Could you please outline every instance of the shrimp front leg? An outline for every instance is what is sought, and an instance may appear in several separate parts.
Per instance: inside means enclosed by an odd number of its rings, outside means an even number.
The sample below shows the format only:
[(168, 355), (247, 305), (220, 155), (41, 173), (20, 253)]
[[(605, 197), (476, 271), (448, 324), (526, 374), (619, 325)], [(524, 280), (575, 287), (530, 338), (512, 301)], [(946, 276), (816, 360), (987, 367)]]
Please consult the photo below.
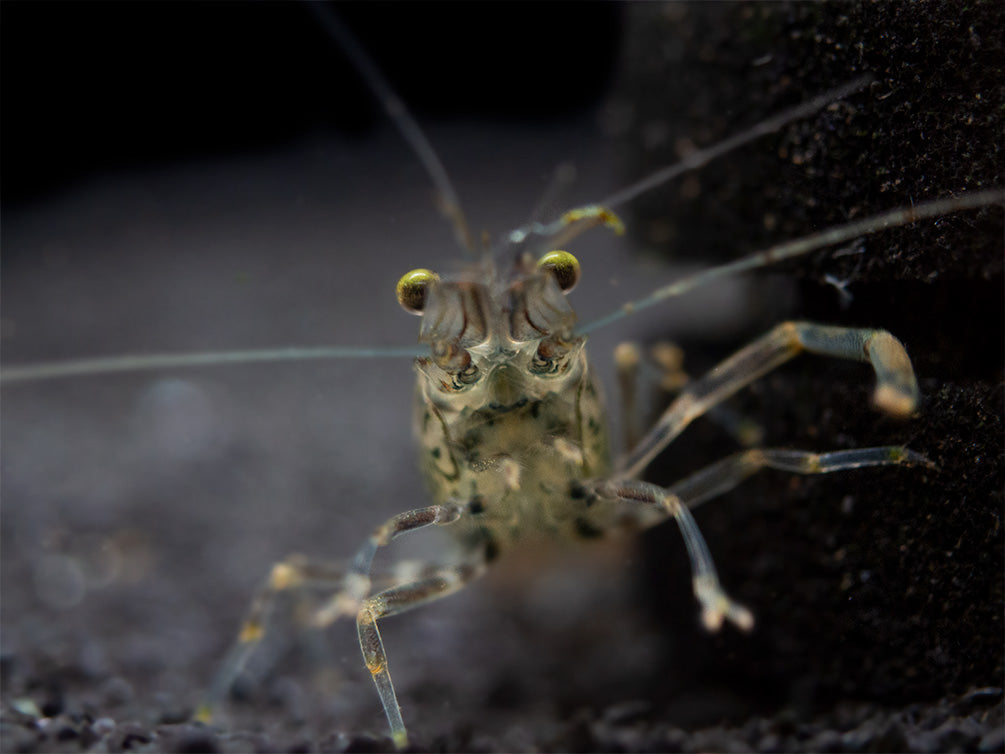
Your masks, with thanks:
[[(346, 563), (335, 563), (310, 559), (298, 554), (293, 554), (273, 566), (254, 596), (236, 638), (214, 677), (211, 685), (195, 714), (195, 718), (203, 722), (210, 722), (257, 649), (267, 637), (273, 633), (279, 600), (284, 595), (290, 595), (297, 606), (312, 593), (331, 594), (325, 604), (344, 603), (349, 583), (353, 581), (351, 568)], [(417, 561), (407, 560), (394, 563), (392, 567), (370, 576), (372, 587), (379, 591), (410, 582), (420, 576), (431, 572), (431, 566)], [(301, 628), (322, 628), (332, 621), (331, 609), (312, 609), (307, 620), (301, 620)]]
[(707, 629), (715, 632), (727, 619), (745, 631), (753, 627), (753, 616), (747, 608), (733, 601), (721, 587), (711, 554), (690, 510), (711, 497), (725, 493), (759, 470), (769, 468), (801, 474), (820, 474), (881, 465), (932, 465), (924, 456), (899, 446), (890, 446), (838, 451), (821, 454), (787, 449), (752, 449), (738, 453), (708, 467), (667, 488), (636, 480), (591, 480), (574, 488), (574, 496), (584, 498), (588, 504), (597, 500), (619, 503), (633, 503), (656, 508), (666, 516), (673, 517), (679, 527), (691, 562), (694, 593), (702, 607), (702, 620)]
[[(442, 567), (416, 564), (411, 561), (400, 562), (390, 571), (372, 575), (372, 562), (377, 551), (399, 535), (433, 525), (448, 525), (457, 520), (465, 510), (461, 505), (450, 502), (409, 511), (396, 515), (374, 530), (347, 567), (307, 559), (296, 554), (274, 565), (252, 602), (235, 643), (217, 674), (205, 700), (196, 713), (197, 719), (208, 722), (244, 668), (255, 648), (268, 632), (279, 595), (289, 592), (327, 591), (333, 594), (311, 616), (310, 623), (317, 628), (324, 627), (343, 616), (356, 615), (364, 658), (375, 679), (389, 720), (396, 745), (404, 746), (405, 735), (375, 623), (377, 618), (413, 607), (454, 591), (480, 571), (482, 560), (475, 566)], [(370, 597), (375, 585), (379, 591)]]
[(457, 520), (465, 509), (459, 504), (450, 502), (416, 509), (394, 516), (376, 528), (353, 558), (345, 582), (345, 588), (336, 594), (315, 614), (316, 625), (325, 626), (342, 616), (357, 614), (365, 598), (370, 594), (372, 583), (370, 573), (374, 556), (379, 548), (386, 546), (399, 535), (433, 525), (448, 525)]
[(789, 321), (782, 323), (729, 358), (703, 377), (688, 384), (665, 412), (656, 425), (620, 464), (620, 476), (635, 477), (695, 419), (745, 386), (804, 351), (832, 357), (870, 362), (876, 374), (877, 384), (873, 400), (877, 408), (895, 417), (904, 418), (914, 412), (920, 396), (910, 360), (902, 344), (891, 334), (882, 330), (858, 329), (819, 325), (814, 323)]
[(485, 571), (485, 558), (481, 558), (473, 562), (440, 568), (429, 575), (407, 584), (389, 588), (365, 600), (357, 616), (357, 627), (360, 644), (366, 666), (373, 676), (390, 728), (392, 740), (397, 748), (404, 748), (408, 743), (407, 734), (388, 668), (387, 658), (377, 624), (378, 619), (409, 610), (420, 605), (453, 594)]
[(692, 582), (695, 595), (702, 607), (702, 617), (707, 630), (716, 631), (721, 627), (724, 619), (728, 619), (741, 629), (748, 630), (753, 627), (754, 618), (748, 609), (730, 599), (721, 586), (710, 551), (685, 501), (669, 489), (645, 482), (634, 480), (590, 480), (573, 486), (572, 497), (582, 499), (590, 506), (599, 501), (610, 503), (634, 503), (655, 508), (665, 515), (672, 516), (679, 526), (689, 557), (692, 569)]
[(390, 726), (392, 740), (398, 749), (407, 745), (407, 735), (387, 665), (387, 658), (377, 624), (377, 619), (405, 611), (455, 592), (484, 571), (484, 553), (474, 562), (438, 568), (431, 573), (408, 583), (393, 586), (370, 596), (372, 581), (370, 574), (373, 559), (378, 549), (387, 545), (399, 535), (433, 525), (448, 525), (456, 522), (467, 509), (454, 501), (397, 514), (376, 529), (354, 556), (346, 582), (345, 589), (336, 594), (314, 617), (317, 625), (326, 625), (340, 616), (355, 612), (360, 644), (366, 666), (372, 675)]

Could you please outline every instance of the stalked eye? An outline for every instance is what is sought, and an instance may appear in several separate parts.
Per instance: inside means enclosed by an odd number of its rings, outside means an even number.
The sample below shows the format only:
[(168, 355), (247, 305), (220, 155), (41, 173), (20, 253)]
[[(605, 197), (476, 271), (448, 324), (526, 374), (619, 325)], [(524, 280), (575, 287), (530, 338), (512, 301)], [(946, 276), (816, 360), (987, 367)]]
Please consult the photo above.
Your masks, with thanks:
[(421, 314), (425, 306), (429, 284), (440, 279), (439, 276), (430, 270), (421, 268), (410, 271), (401, 277), (396, 286), (396, 295), (399, 303), (405, 311), (417, 315)]
[(546, 254), (539, 259), (537, 264), (538, 268), (550, 270), (562, 291), (569, 293), (576, 285), (580, 278), (580, 265), (575, 256), (568, 252), (560, 250), (554, 250)]

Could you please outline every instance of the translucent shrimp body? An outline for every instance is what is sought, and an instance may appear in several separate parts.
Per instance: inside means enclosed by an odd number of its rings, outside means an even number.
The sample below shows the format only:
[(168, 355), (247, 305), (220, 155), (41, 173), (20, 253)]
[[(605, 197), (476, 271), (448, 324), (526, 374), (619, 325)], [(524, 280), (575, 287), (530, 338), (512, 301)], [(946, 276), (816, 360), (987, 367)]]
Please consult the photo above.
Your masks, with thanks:
[(602, 522), (589, 520), (581, 502), (570, 499), (570, 486), (578, 480), (607, 473), (611, 465), (606, 419), (596, 379), (584, 353), (585, 337), (572, 334), (576, 316), (551, 271), (536, 267), (528, 257), (520, 257), (509, 280), (489, 283), (433, 281), (429, 287), (420, 338), (431, 345), (432, 355), (416, 360), (418, 379), (415, 404), (415, 427), (420, 443), (420, 465), (436, 501), (467, 500), (474, 516), (458, 533), (468, 544), (485, 546), (489, 560), (514, 540), (540, 533), (567, 535), (594, 531)]

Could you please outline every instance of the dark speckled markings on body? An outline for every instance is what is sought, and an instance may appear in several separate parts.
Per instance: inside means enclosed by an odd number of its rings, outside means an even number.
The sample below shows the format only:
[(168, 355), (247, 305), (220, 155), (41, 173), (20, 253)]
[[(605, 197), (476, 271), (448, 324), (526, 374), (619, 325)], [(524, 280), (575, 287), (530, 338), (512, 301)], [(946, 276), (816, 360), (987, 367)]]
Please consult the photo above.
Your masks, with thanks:
[[(611, 467), (610, 446), (601, 394), (584, 352), (580, 349), (569, 355), (570, 365), (545, 383), (543, 391), (527, 383), (532, 377), (510, 369), (504, 377), (516, 392), (530, 391), (534, 398), (522, 398), (512, 405), (465, 405), (460, 409), (444, 405), (428, 394), (426, 384), (420, 381), (415, 398), (416, 433), (423, 461), (420, 466), (434, 500), (466, 500), (473, 519), (469, 525), (453, 527), (461, 541), (475, 541), (488, 537), (502, 551), (537, 532), (559, 536), (574, 536), (577, 532), (602, 529), (607, 522), (586, 520), (582, 503), (571, 501), (568, 491), (572, 481), (606, 474)], [(590, 516), (603, 516), (596, 509)], [(467, 530), (474, 526), (476, 535)]]

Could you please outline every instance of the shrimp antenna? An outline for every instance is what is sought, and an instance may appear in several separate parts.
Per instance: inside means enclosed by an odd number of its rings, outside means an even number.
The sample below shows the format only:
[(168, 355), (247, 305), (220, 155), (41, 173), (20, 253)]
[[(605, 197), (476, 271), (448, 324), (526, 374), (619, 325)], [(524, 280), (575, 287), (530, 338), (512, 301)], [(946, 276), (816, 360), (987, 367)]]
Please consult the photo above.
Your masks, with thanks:
[(722, 278), (769, 265), (890, 228), (903, 226), (922, 220), (965, 210), (1005, 203), (1005, 189), (995, 188), (979, 191), (961, 193), (957, 196), (934, 200), (915, 205), (897, 208), (863, 219), (832, 227), (796, 240), (775, 245), (733, 261), (697, 273), (660, 288), (642, 299), (627, 303), (618, 309), (580, 328), (577, 332), (585, 334), (670, 298), (678, 296)]
[(600, 202), (601, 206), (612, 208), (622, 205), (642, 194), (669, 181), (686, 172), (702, 167), (716, 158), (760, 137), (778, 131), (789, 123), (804, 118), (833, 103), (845, 98), (869, 85), (874, 79), (869, 73), (819, 95), (777, 115), (767, 119), (710, 147), (693, 152), (678, 162), (663, 168), (643, 179), (613, 194)]
[(262, 362), (279, 362), (342, 358), (380, 358), (419, 357), (428, 350), (415, 346), (382, 348), (323, 346), (319, 347), (296, 347), (208, 352), (138, 354), (29, 364), (3, 368), (0, 372), (0, 384), (7, 385), (23, 382), (34, 382), (51, 379), (155, 370), (168, 368), (214, 366)]
[(709, 147), (692, 152), (678, 162), (671, 164), (616, 192), (596, 204), (571, 210), (552, 223), (532, 222), (510, 232), (508, 238), (510, 244), (522, 244), (532, 236), (546, 238), (551, 245), (562, 245), (586, 230), (599, 224), (598, 213), (589, 211), (571, 223), (568, 217), (583, 210), (592, 210), (598, 208), (605, 210), (625, 204), (643, 193), (669, 182), (684, 173), (701, 168), (721, 156), (765, 135), (776, 132), (791, 122), (804, 118), (866, 87), (874, 80), (871, 74), (865, 74), (845, 84), (823, 93), (757, 124)]
[(467, 251), (473, 251), (474, 247), (469, 228), (457, 194), (443, 165), (431, 143), (402, 100), (395, 92), (368, 54), (346, 27), (336, 13), (319, 2), (306, 2), (308, 6), (322, 26), (346, 55), (352, 65), (365, 81), (371, 93), (383, 108), (389, 118), (412, 149), (424, 167), (440, 197), (440, 209), (452, 223), (457, 241)]

